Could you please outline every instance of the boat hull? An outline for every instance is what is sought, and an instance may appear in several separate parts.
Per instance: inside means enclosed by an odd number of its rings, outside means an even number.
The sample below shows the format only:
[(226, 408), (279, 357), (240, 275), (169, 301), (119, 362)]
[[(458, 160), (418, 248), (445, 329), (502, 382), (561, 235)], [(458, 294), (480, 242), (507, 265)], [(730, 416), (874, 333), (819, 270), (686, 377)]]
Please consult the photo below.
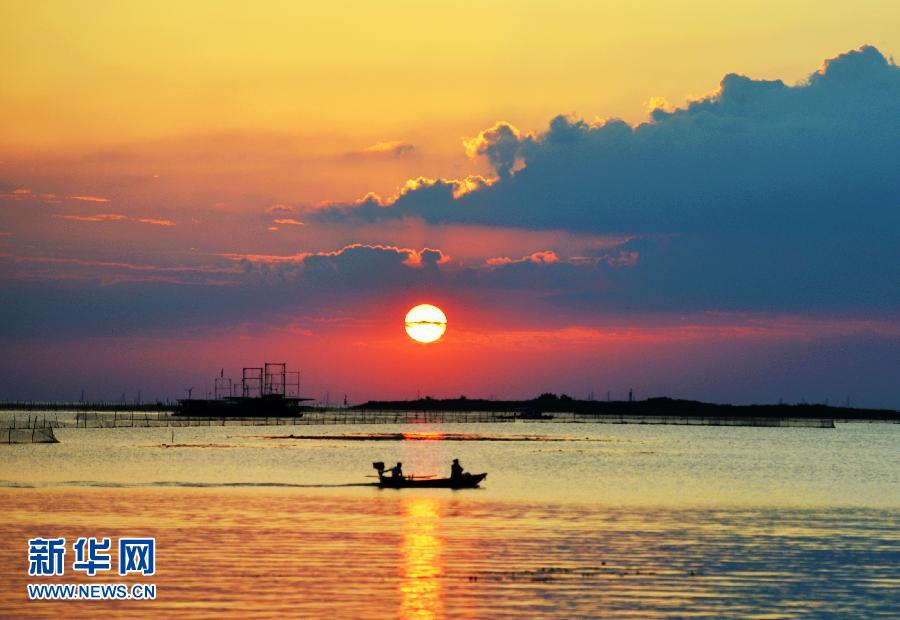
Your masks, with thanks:
[(472, 488), (476, 488), (487, 477), (487, 473), (479, 474), (464, 474), (461, 478), (457, 479), (444, 478), (438, 479), (425, 479), (405, 478), (397, 480), (388, 477), (380, 479), (378, 486), (382, 488), (449, 488), (453, 489)]

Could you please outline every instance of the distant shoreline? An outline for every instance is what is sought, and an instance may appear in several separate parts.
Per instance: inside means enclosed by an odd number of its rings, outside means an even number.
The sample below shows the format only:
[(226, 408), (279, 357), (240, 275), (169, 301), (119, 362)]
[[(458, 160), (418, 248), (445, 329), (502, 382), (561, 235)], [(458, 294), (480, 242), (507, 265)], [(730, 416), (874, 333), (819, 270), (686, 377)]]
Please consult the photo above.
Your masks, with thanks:
[(900, 411), (885, 409), (870, 409), (832, 406), (821, 404), (779, 404), (745, 405), (718, 404), (664, 397), (630, 401), (603, 401), (574, 399), (564, 396), (544, 395), (538, 398), (527, 400), (492, 400), (463, 398), (445, 399), (422, 398), (414, 400), (392, 401), (371, 401), (349, 408), (353, 410), (376, 411), (410, 411), (517, 412), (536, 417), (556, 413), (571, 413), (589, 416), (644, 416), (690, 418), (694, 417), (807, 419), (872, 420), (900, 422)]
[[(305, 406), (300, 409), (307, 412), (326, 411), (367, 412), (467, 412), (516, 413), (520, 419), (539, 419), (543, 416), (561, 413), (570, 413), (582, 416), (612, 417), (617, 416), (639, 417), (707, 418), (742, 419), (752, 418), (787, 419), (826, 419), (854, 421), (879, 421), (900, 422), (900, 411), (889, 409), (873, 409), (833, 406), (822, 404), (766, 404), (744, 405), (719, 404), (663, 397), (629, 401), (610, 401), (582, 400), (545, 394), (537, 398), (525, 400), (494, 400), (470, 398), (438, 399), (427, 397), (413, 400), (371, 401), (349, 407)], [(0, 401), (0, 411), (110, 412), (173, 412), (176, 403), (168, 402), (137, 403)]]

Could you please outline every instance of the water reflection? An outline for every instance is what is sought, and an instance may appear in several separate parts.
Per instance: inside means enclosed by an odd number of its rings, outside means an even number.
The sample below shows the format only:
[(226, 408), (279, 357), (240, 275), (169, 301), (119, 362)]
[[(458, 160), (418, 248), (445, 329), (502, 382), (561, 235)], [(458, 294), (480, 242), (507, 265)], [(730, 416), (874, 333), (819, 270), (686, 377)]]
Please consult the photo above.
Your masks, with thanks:
[(406, 441), (439, 441), (445, 439), (445, 433), (438, 431), (423, 431), (421, 432), (406, 432), (402, 433), (403, 439)]
[[(352, 494), (289, 489), (0, 489), (0, 618), (177, 618), (185, 620), (265, 618), (505, 618), (509, 617), (700, 618), (895, 618), (900, 607), (898, 510), (864, 509), (679, 509), (668, 506), (653, 509), (475, 499), (476, 493), (356, 490)], [(99, 614), (96, 601), (28, 601), (25, 585), (34, 581), (23, 568), (27, 539), (48, 534), (73, 538), (96, 531), (114, 538), (139, 533), (157, 538), (158, 600), (107, 602)], [(59, 582), (99, 583), (68, 569)]]
[(441, 579), (443, 572), (442, 548), (443, 544), (440, 531), (440, 515), (441, 503), (439, 499), (431, 497), (409, 497), (403, 499), (403, 565), (401, 579), (398, 584), (401, 595), (401, 604), (400, 617), (407, 619), (430, 619), (443, 617), (443, 600), (441, 588)]

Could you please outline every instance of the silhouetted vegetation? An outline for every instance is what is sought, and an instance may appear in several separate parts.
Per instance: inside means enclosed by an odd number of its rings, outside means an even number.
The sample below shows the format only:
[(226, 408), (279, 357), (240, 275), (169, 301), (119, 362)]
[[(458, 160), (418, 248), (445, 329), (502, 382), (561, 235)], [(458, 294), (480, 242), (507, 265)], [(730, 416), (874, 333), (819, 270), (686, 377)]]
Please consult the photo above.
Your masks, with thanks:
[(441, 399), (426, 397), (414, 400), (392, 401), (370, 401), (353, 408), (364, 410), (401, 411), (445, 411), (526, 412), (538, 414), (558, 412), (570, 412), (589, 415), (604, 415), (745, 418), (815, 418), (861, 420), (880, 420), (900, 422), (900, 412), (886, 409), (867, 409), (829, 406), (822, 404), (786, 404), (740, 405), (718, 404), (661, 397), (630, 401), (603, 401), (574, 399), (566, 394), (558, 395), (548, 392), (529, 400), (491, 400), (462, 397), (450, 399)]

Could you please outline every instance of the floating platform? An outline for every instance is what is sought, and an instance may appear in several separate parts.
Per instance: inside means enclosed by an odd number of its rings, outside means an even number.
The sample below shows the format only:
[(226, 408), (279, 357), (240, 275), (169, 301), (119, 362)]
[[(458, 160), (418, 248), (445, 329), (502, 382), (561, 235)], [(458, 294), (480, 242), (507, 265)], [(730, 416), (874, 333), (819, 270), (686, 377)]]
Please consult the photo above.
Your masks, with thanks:
[(212, 418), (301, 417), (303, 412), (301, 403), (312, 399), (286, 397), (276, 394), (271, 394), (258, 397), (228, 397), (220, 399), (187, 399), (179, 400), (173, 412), (177, 416)]
[(220, 372), (220, 376), (215, 378), (215, 398), (201, 399), (192, 399), (190, 393), (192, 388), (188, 389), (188, 399), (177, 400), (173, 415), (200, 418), (247, 418), (302, 417), (301, 403), (312, 399), (299, 397), (299, 372), (288, 372), (286, 363), (267, 362), (261, 367), (243, 367), (240, 384), (236, 383), (224, 375), (224, 369)]

